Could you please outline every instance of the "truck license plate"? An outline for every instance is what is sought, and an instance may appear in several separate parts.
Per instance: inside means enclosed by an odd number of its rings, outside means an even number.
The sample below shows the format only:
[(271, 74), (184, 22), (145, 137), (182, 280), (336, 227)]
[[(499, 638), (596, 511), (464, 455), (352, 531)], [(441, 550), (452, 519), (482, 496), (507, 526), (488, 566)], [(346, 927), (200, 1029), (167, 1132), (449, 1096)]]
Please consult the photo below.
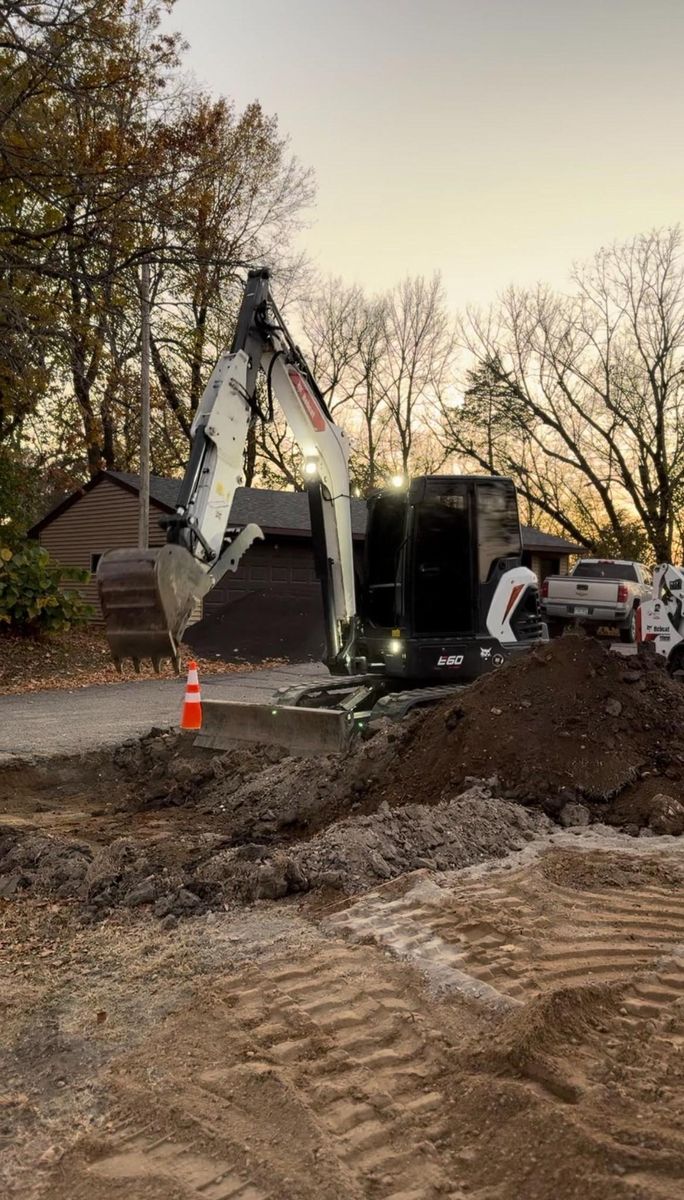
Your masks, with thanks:
[(589, 610), (587, 606), (582, 606), (576, 605), (574, 611), (576, 615), (588, 615)]

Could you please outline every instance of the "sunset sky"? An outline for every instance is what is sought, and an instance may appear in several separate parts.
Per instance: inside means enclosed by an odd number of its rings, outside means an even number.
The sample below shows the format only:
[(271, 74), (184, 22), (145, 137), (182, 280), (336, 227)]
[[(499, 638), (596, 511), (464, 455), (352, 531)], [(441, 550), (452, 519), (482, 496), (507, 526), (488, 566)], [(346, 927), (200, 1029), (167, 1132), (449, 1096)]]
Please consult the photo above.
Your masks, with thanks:
[(297, 156), (316, 171), (318, 198), (303, 244), (322, 269), (377, 290), (404, 276), (441, 270), (452, 304), (487, 301), (509, 282), (530, 283), (542, 278), (562, 286), (572, 260), (588, 256), (599, 246), (660, 225), (678, 223), (684, 214), (683, 0), (370, 0), (178, 0), (171, 22), (190, 42), (189, 61), (197, 82), (234, 98), (240, 108), (256, 97), (270, 114), (276, 112)]

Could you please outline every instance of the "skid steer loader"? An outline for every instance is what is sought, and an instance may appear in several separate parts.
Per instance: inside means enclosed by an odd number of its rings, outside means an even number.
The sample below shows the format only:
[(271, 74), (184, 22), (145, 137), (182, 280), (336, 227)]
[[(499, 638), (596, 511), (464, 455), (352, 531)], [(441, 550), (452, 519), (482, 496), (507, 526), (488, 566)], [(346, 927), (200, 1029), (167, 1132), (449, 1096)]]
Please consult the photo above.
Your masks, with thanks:
[[(243, 454), (251, 421), (270, 416), (277, 401), (302, 453), (317, 573), (321, 584), (330, 679), (319, 685), (291, 690), (269, 705), (206, 701), (199, 743), (219, 750), (241, 740), (271, 742), (306, 752), (342, 751), (354, 731), (379, 715), (400, 716), (415, 706), (430, 703), (544, 639), (535, 574), (521, 564), (521, 539), (515, 488), (510, 478), (482, 476), (427, 476), (373, 496), (369, 503), (364, 568), (358, 577), (352, 537), (347, 438), (332, 419), (319, 388), (272, 299), (268, 269), (249, 272), (231, 350), (220, 357), (205, 390), (192, 426), (192, 445), (174, 516), (167, 518), (167, 543), (161, 550), (116, 550), (102, 555), (96, 575), (106, 631), (114, 661), (171, 658), (178, 669), (180, 640), (195, 603), (229, 571), (236, 571), (243, 554), (262, 532), (255, 524), (232, 530), (228, 522), (235, 489), (243, 483)], [(259, 371), (265, 376), (269, 412), (262, 412), (256, 395)]]
[(684, 569), (670, 564), (662, 564), (654, 570), (652, 594), (650, 599), (644, 600), (637, 611), (637, 643), (652, 645), (655, 652), (666, 659), (669, 672), (680, 679), (684, 679)]

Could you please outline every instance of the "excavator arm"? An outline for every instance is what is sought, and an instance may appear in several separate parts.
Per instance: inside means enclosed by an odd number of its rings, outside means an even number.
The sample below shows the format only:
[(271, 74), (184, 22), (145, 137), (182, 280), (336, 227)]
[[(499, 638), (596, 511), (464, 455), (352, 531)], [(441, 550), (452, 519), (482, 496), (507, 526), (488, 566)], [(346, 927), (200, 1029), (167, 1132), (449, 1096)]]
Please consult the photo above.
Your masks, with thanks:
[(292, 339), (271, 295), (268, 269), (249, 272), (232, 347), (219, 358), (203, 394), (192, 424), (190, 455), (173, 514), (165, 519), (167, 544), (157, 549), (113, 550), (102, 555), (97, 572), (99, 596), (112, 657), (117, 665), (130, 656), (136, 666), (149, 657), (157, 670), (161, 661), (169, 657), (178, 670), (180, 641), (196, 603), (229, 571), (235, 571), (245, 550), (263, 533), (255, 524), (231, 531), (230, 514), (236, 488), (244, 483), (244, 452), (251, 422), (262, 415), (256, 394), (259, 372), (265, 376), (270, 414), (276, 401), (303, 456), (317, 566), (322, 586), (326, 626), (328, 665), (339, 674), (351, 673), (351, 646), (355, 624), (354, 566), (348, 467), (348, 445), (344, 434), (333, 422), (322, 395), (304, 359)]

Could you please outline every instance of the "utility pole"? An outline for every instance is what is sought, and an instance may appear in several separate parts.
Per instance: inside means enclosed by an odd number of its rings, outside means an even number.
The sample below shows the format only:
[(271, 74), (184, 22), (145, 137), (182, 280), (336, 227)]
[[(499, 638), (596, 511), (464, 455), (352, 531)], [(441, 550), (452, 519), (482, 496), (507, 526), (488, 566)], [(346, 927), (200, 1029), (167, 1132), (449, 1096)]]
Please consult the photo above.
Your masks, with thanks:
[(139, 514), (138, 545), (140, 549), (147, 549), (149, 545), (150, 458), (150, 271), (148, 258), (144, 256), (141, 267), (141, 430), (140, 463)]

